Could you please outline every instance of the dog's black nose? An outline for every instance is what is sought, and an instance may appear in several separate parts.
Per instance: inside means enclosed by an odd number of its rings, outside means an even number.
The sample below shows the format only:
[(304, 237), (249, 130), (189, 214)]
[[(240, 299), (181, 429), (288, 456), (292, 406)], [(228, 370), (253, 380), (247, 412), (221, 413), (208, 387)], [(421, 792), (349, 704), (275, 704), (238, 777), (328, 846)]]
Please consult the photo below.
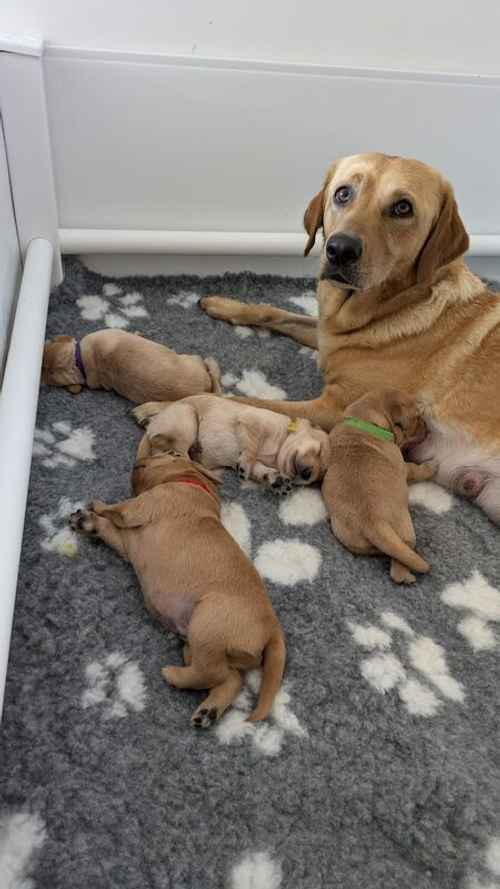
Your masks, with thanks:
[(339, 233), (330, 237), (326, 244), (326, 254), (330, 263), (342, 267), (354, 263), (361, 257), (362, 251), (362, 242), (360, 238), (356, 236), (343, 233)]
[(311, 478), (312, 470), (309, 468), (305, 467), (300, 470), (300, 474), (301, 478), (305, 481), (309, 480)]

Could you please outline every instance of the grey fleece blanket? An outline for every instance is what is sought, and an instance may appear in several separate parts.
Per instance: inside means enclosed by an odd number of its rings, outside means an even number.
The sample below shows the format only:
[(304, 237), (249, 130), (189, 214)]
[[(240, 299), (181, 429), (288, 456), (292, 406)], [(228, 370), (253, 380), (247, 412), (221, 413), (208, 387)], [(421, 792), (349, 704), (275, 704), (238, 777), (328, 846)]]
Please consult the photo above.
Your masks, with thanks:
[[(112, 393), (85, 391), (77, 397), (45, 386), (41, 391), (0, 751), (0, 886), (4, 889), (301, 889), (493, 889), (500, 886), (500, 766), (499, 743), (500, 559), (499, 531), (472, 506), (428, 482), (412, 488), (412, 503), (419, 548), (434, 571), (409, 589), (392, 584), (385, 560), (351, 556), (331, 536), (318, 489), (299, 489), (283, 500), (227, 474), (223, 487), (224, 521), (260, 571), (286, 632), (289, 651), (285, 682), (268, 721), (254, 726), (244, 722), (258, 690), (259, 673), (249, 674), (235, 707), (210, 731), (191, 729), (190, 715), (202, 695), (168, 688), (159, 674), (163, 664), (181, 662), (180, 644), (147, 616), (132, 569), (105, 546), (72, 537), (65, 515), (94, 495), (111, 502), (129, 495), (129, 473), (140, 433), (129, 416), (130, 404)], [(212, 321), (197, 308), (200, 295), (219, 292), (312, 313), (315, 309), (313, 281), (244, 274), (213, 277), (101, 278), (73, 259), (66, 261), (66, 278), (49, 303), (48, 335), (70, 333), (79, 336), (105, 325), (137, 330), (176, 349), (215, 355), (221, 363), (226, 391), (296, 399), (315, 395), (322, 385), (314, 353), (288, 340)]]

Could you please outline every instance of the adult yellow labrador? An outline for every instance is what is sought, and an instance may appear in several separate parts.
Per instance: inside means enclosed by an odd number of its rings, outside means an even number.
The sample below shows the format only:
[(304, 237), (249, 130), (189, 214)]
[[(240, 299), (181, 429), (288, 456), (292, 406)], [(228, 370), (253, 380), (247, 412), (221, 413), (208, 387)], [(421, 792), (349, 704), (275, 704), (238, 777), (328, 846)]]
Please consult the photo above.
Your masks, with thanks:
[(265, 327), (318, 349), (326, 386), (318, 399), (302, 402), (268, 402), (252, 399), (252, 403), (294, 416), (304, 416), (329, 431), (348, 404), (375, 388), (396, 387), (422, 399), (427, 405), (426, 418), (431, 431), (425, 442), (411, 452), (412, 461), (435, 460), (439, 463), (437, 481), (475, 500), (494, 521), (500, 522), (500, 300), (466, 266), (463, 259), (469, 241), (449, 183), (433, 168), (414, 160), (372, 153), (343, 158), (330, 166), (322, 188), (311, 200), (303, 218), (308, 237), (305, 253), (309, 253), (321, 228), (324, 234), (318, 286), (319, 321), (267, 305), (247, 305), (221, 297), (206, 297), (201, 305), (209, 315), (240, 325), (245, 324)]

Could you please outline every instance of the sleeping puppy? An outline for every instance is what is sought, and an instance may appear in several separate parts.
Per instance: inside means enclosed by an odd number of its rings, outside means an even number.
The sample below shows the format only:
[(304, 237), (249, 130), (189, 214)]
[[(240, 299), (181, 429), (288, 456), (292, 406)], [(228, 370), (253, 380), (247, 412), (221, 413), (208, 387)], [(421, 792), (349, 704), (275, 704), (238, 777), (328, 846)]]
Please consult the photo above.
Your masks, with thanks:
[(193, 355), (179, 355), (167, 347), (137, 335), (118, 330), (104, 329), (85, 335), (80, 342), (70, 336), (57, 336), (45, 344), (42, 368), (42, 382), (49, 385), (65, 387), (74, 394), (78, 394), (84, 385), (94, 389), (113, 390), (133, 402), (141, 403), (149, 399), (179, 399), (191, 394), (206, 392), (220, 392), (220, 370), (214, 358), (203, 359)]
[(289, 479), (299, 484), (310, 484), (322, 479), (328, 464), (330, 447), (327, 432), (313, 428), (308, 420), (290, 418), (268, 410), (241, 404), (231, 399), (208, 395), (196, 395), (168, 405), (152, 402), (141, 405), (131, 412), (141, 425), (149, 424), (138, 453), (139, 457), (172, 449), (196, 454), (201, 463), (209, 469), (227, 467), (238, 468), (240, 478), (269, 483), (282, 494), (290, 488)]
[(72, 529), (100, 538), (133, 565), (141, 585), (146, 606), (151, 614), (167, 628), (185, 638), (183, 667), (169, 666), (161, 670), (165, 680), (176, 688), (209, 689), (209, 694), (192, 715), (194, 726), (208, 727), (229, 707), (239, 693), (242, 682), (240, 672), (263, 666), (263, 678), (257, 705), (248, 718), (252, 722), (264, 719), (269, 713), (282, 679), (286, 652), (283, 632), (260, 577), (252, 563), (220, 522), (220, 503), (213, 474), (184, 456), (172, 453), (149, 458), (135, 465), (132, 477), (133, 499), (110, 505), (95, 500), (87, 509), (77, 511), (69, 518)]
[(401, 450), (422, 441), (426, 434), (425, 424), (417, 409), (416, 399), (393, 389), (369, 393), (349, 406), (339, 424), (330, 433), (331, 459), (322, 487), (322, 492), (330, 517), (333, 533), (351, 552), (363, 554), (384, 553), (391, 557), (391, 577), (397, 583), (411, 583), (416, 580), (412, 571), (423, 573), (430, 571), (430, 566), (414, 551), (416, 539), (408, 504), (408, 483), (430, 479), (435, 473), (435, 464), (425, 463), (420, 465), (405, 463)]

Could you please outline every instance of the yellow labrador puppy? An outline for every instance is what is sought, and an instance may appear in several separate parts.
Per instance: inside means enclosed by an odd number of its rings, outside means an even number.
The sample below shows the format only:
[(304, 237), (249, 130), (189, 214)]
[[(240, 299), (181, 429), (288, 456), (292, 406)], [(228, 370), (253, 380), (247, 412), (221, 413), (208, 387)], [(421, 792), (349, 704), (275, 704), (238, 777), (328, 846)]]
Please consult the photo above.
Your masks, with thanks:
[(286, 655), (283, 631), (256, 568), (221, 523), (219, 501), (214, 476), (181, 454), (164, 454), (136, 463), (132, 477), (133, 498), (113, 505), (95, 501), (87, 508), (76, 512), (70, 518), (70, 525), (75, 530), (101, 539), (132, 564), (139, 579), (147, 608), (165, 627), (185, 639), (184, 666), (168, 666), (161, 671), (167, 683), (182, 689), (210, 689), (208, 696), (194, 712), (192, 722), (197, 727), (209, 727), (231, 705), (241, 689), (241, 671), (263, 667), (263, 678), (257, 705), (248, 718), (252, 722), (264, 719), (268, 714), (281, 683)]
[(86, 335), (79, 341), (70, 336), (56, 336), (45, 344), (42, 368), (42, 382), (54, 386), (65, 387), (74, 394), (78, 394), (84, 385), (94, 389), (113, 390), (133, 402), (140, 403), (152, 399), (167, 399), (172, 400), (200, 392), (220, 392), (220, 372), (217, 362), (212, 358), (203, 359), (194, 355), (179, 355), (167, 347), (137, 335), (118, 330), (105, 329)]
[(415, 581), (413, 571), (423, 573), (431, 570), (426, 561), (415, 552), (415, 533), (408, 505), (408, 483), (430, 479), (435, 473), (434, 465), (405, 463), (401, 449), (422, 441), (426, 434), (425, 424), (418, 410), (415, 398), (394, 390), (368, 393), (348, 407), (342, 421), (330, 432), (331, 448), (331, 461), (322, 486), (322, 493), (330, 516), (333, 533), (351, 552), (363, 554), (385, 554), (391, 556), (391, 578), (398, 583), (411, 583)]
[(131, 412), (141, 425), (147, 425), (147, 432), (139, 450), (140, 456), (172, 450), (194, 453), (203, 465), (210, 469), (227, 467), (238, 468), (240, 478), (269, 483), (279, 493), (288, 493), (287, 479), (299, 484), (310, 484), (322, 479), (328, 464), (330, 449), (328, 435), (323, 430), (314, 428), (307, 419), (292, 419), (264, 409), (240, 404), (234, 400), (210, 395), (196, 395), (168, 405), (151, 402), (139, 406)]
[[(309, 252), (320, 229), (324, 235), (318, 285), (319, 321), (270, 306), (242, 304), (222, 297), (203, 298), (202, 307), (213, 317), (239, 324), (259, 325), (289, 336), (318, 350), (326, 386), (319, 398), (304, 402), (250, 402), (290, 416), (304, 416), (329, 431), (348, 405), (371, 389), (392, 386), (427, 400), (430, 406), (429, 436), (411, 455), (417, 461), (433, 459), (438, 462), (437, 481), (474, 499), (494, 521), (500, 522), (500, 412), (498, 408), (498, 370), (500, 363), (500, 298), (467, 268), (463, 258), (469, 243), (450, 185), (437, 170), (415, 160), (373, 153), (347, 157), (334, 162), (328, 170), (322, 187), (310, 202), (303, 219), (308, 236), (305, 254)], [(272, 348), (272, 340), (266, 340), (266, 348)]]

